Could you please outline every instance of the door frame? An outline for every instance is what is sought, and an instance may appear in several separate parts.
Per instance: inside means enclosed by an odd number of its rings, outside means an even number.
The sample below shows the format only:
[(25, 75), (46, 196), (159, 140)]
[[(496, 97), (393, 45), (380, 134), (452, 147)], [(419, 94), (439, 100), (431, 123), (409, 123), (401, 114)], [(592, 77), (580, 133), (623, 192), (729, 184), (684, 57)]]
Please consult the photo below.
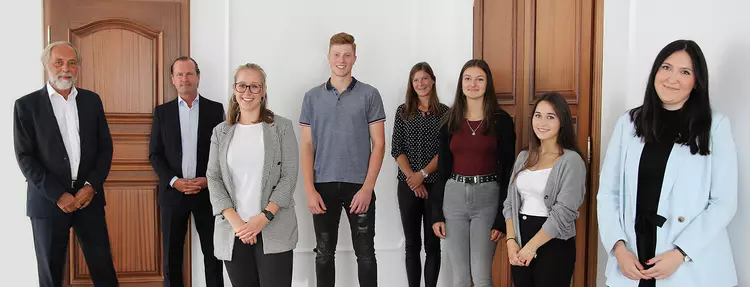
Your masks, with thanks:
[[(598, 190), (601, 158), (601, 128), (603, 59), (604, 0), (593, 0), (593, 15), (592, 64), (591, 68), (592, 74), (591, 84), (590, 115), (589, 127), (590, 145), (586, 151), (590, 153), (589, 174), (589, 193), (587, 210), (588, 215), (586, 219), (587, 223), (585, 275), (585, 287), (595, 287), (597, 282), (598, 264), (598, 249), (599, 245), (598, 228), (596, 208), (597, 204), (595, 195)], [(483, 39), (484, 1), (492, 0), (474, 0), (473, 37), (472, 55), (476, 58), (483, 53)]]

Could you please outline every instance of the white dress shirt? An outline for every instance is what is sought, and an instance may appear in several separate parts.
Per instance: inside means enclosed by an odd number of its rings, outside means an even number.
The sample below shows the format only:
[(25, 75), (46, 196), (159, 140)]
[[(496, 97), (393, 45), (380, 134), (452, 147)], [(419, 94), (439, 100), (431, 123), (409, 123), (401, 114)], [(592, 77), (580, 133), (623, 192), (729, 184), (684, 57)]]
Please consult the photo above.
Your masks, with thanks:
[[(183, 178), (189, 179), (193, 179), (196, 177), (197, 155), (197, 145), (198, 137), (197, 137), (199, 117), (199, 96), (196, 96), (192, 103), (192, 107), (188, 107), (187, 103), (182, 98), (178, 96), (178, 105), (181, 137), (182, 153), (182, 172)], [(170, 182), (170, 185), (173, 186), (178, 177), (174, 176)]]
[(72, 180), (76, 180), (77, 178), (81, 154), (80, 147), (79, 120), (76, 99), (78, 92), (73, 86), (67, 100), (52, 87), (48, 81), (47, 86), (48, 94), (59, 129), (69, 160), (71, 171)]

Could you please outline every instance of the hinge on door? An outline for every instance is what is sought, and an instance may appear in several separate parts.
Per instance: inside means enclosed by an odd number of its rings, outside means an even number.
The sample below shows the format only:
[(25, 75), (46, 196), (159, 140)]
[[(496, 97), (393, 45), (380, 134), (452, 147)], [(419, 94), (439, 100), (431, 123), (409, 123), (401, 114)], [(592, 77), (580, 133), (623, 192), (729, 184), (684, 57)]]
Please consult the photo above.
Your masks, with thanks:
[(591, 138), (589, 135), (587, 143), (587, 163), (590, 164), (591, 162)]
[(47, 29), (47, 45), (49, 45), (51, 41), (51, 28), (48, 24)]

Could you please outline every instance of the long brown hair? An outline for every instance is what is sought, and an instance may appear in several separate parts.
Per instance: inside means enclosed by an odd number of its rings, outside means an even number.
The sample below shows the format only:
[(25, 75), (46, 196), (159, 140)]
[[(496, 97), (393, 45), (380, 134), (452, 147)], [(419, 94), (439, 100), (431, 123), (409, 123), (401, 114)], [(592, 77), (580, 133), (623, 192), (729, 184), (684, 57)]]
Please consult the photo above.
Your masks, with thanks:
[(482, 131), (483, 136), (493, 133), (494, 127), (493, 115), (497, 107), (497, 103), (491, 70), (487, 62), (481, 59), (473, 59), (466, 62), (459, 75), (454, 102), (452, 106), (447, 112), (448, 113), (444, 118), (444, 122), (449, 132), (453, 133), (459, 129), (460, 125), (464, 125), (466, 118), (467, 102), (466, 97), (463, 92), (462, 81), (464, 72), (469, 68), (473, 67), (477, 67), (483, 70), (486, 75), (486, 90), (483, 97), (484, 123)]
[(435, 115), (440, 116), (441, 114), (440, 104), (436, 89), (436, 77), (430, 65), (425, 62), (421, 62), (414, 65), (410, 71), (407, 85), (407, 89), (405, 97), (405, 104), (401, 117), (407, 120), (411, 119), (416, 115), (420, 101), (418, 95), (413, 86), (413, 80), (416, 73), (420, 71), (423, 71), (429, 75), (433, 81), (432, 88), (429, 95), (428, 108), (429, 113)]
[[(560, 123), (560, 127), (557, 136), (556, 142), (560, 148), (559, 156), (563, 155), (565, 149), (571, 150), (577, 152), (583, 159), (583, 154), (578, 145), (576, 134), (572, 119), (572, 114), (568, 105), (563, 96), (556, 92), (550, 92), (542, 95), (535, 103), (532, 110), (532, 118), (540, 102), (547, 102), (552, 106)], [(529, 127), (531, 136), (529, 141), (528, 152), (528, 156), (524, 168), (518, 170), (520, 171), (533, 167), (538, 163), (541, 151), (541, 141), (533, 130), (533, 124), (530, 122)], [(517, 171), (513, 178), (515, 180), (518, 175)]]
[[(261, 75), (261, 83), (263, 91), (263, 96), (260, 103), (259, 121), (267, 123), (273, 123), (274, 119), (274, 114), (271, 110), (267, 109), (267, 104), (268, 100), (267, 97), (266, 74), (264, 70), (259, 65), (252, 63), (248, 63), (238, 67), (234, 73), (234, 81), (236, 84), (238, 73), (243, 70), (253, 70), (258, 71)], [(235, 91), (233, 87), (230, 97), (227, 121), (228, 125), (233, 125), (239, 122), (240, 114), (240, 108), (235, 95)]]

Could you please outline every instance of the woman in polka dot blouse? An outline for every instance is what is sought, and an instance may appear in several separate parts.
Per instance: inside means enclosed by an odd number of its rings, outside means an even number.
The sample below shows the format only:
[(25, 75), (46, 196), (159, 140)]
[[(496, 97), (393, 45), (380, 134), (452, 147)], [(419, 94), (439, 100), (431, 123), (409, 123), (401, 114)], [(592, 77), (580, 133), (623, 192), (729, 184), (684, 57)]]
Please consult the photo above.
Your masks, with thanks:
[(432, 173), (437, 170), (438, 132), (442, 117), (449, 108), (445, 105), (440, 103), (435, 88), (436, 78), (429, 64), (423, 62), (415, 64), (409, 74), (405, 103), (399, 106), (395, 115), (391, 154), (396, 160), (399, 167), (397, 194), (406, 243), (405, 249), (406, 253), (405, 260), (409, 287), (419, 287), (421, 279), (421, 223), (424, 222), (425, 245), (426, 259), (424, 269), (425, 287), (436, 287), (441, 259), (439, 238), (432, 232), (430, 217), (430, 205), (427, 200), (433, 184), (437, 179), (437, 175)]

